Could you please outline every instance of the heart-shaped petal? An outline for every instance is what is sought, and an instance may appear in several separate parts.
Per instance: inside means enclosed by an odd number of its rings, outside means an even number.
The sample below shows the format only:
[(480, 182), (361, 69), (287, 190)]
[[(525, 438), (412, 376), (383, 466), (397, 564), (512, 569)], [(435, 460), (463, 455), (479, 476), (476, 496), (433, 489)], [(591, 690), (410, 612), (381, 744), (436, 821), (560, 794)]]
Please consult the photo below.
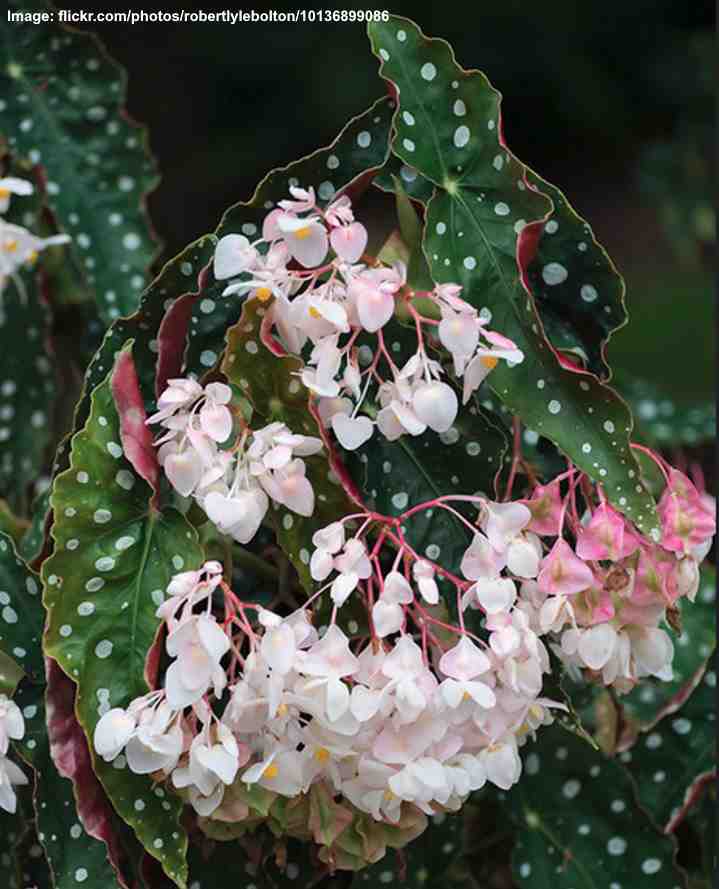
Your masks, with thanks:
[(195, 488), (203, 474), (203, 464), (199, 456), (192, 450), (168, 455), (164, 461), (163, 467), (166, 475), (172, 486), (182, 496), (189, 496)]
[(356, 417), (350, 417), (342, 413), (337, 413), (332, 417), (331, 425), (341, 445), (348, 450), (355, 450), (371, 438), (374, 428), (373, 422), (367, 417), (362, 416)]
[(367, 245), (368, 235), (364, 226), (357, 221), (349, 225), (338, 227), (332, 230), (330, 237), (330, 244), (340, 258), (346, 262), (354, 264), (359, 261)]

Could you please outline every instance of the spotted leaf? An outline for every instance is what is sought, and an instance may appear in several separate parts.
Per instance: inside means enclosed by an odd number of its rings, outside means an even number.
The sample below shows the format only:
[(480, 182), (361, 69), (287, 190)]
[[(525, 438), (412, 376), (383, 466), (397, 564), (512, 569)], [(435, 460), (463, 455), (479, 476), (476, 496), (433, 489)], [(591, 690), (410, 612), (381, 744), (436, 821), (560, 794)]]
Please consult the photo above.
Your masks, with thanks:
[(624, 301), (625, 289), (624, 281), (604, 249), (596, 240), (589, 224), (577, 214), (561, 191), (531, 171), (527, 171), (527, 183), (549, 197), (553, 205), (551, 217), (544, 223), (534, 259), (527, 266), (527, 281), (548, 336), (554, 347), (579, 358), (582, 364), (602, 379), (608, 379), (611, 373), (606, 360), (605, 349), (610, 336), (626, 323), (627, 315)]
[[(106, 324), (122, 314), (131, 313), (137, 306), (154, 246), (144, 211), (145, 195), (157, 182), (154, 163), (147, 153), (145, 133), (124, 114), (125, 72), (108, 57), (97, 38), (79, 31), (66, 29), (51, 21), (20, 28), (4, 19), (0, 25), (0, 82), (4, 99), (2, 125), (10, 147), (40, 166), (47, 181), (47, 202), (60, 227), (73, 237), (67, 248), (76, 269), (94, 293), (98, 308)], [(45, 3), (11, 0), (10, 10), (47, 12)]]
[[(0, 352), (0, 495), (7, 498), (14, 509), (23, 514), (27, 512), (30, 486), (42, 472), (52, 432), (52, 407), (56, 394), (56, 382), (50, 333), (51, 317), (44, 293), (42, 268), (48, 260), (48, 254), (43, 252), (38, 263), (18, 270), (17, 277), (6, 281), (0, 315), (3, 348)], [(36, 192), (31, 196), (18, 197), (12, 201), (6, 218), (8, 222), (24, 226), (35, 232), (41, 232), (42, 196), (36, 184)], [(30, 166), (15, 162), (8, 168), (8, 174), (31, 180)], [(48, 252), (60, 252), (65, 247), (52, 247)]]
[[(254, 410), (252, 427), (257, 428), (275, 421), (284, 422), (294, 433), (317, 437), (320, 431), (316, 420), (309, 407), (309, 394), (296, 375), (302, 364), (301, 360), (293, 356), (277, 357), (260, 341), (260, 329), (265, 308), (259, 300), (253, 298), (245, 301), (241, 318), (227, 333), (227, 348), (221, 369), (228, 380), (247, 396)], [(271, 515), (279, 544), (291, 559), (306, 590), (310, 591), (313, 585), (308, 566), (313, 547), (311, 540), (315, 531), (352, 511), (352, 506), (337, 478), (330, 469), (326, 455), (321, 453), (303, 458), (306, 466), (306, 475), (312, 484), (315, 496), (314, 513), (309, 517), (303, 517), (273, 503)]]
[(668, 833), (675, 829), (715, 775), (716, 763), (716, 680), (715, 665), (710, 662), (696, 687), (680, 709), (662, 719), (647, 733), (640, 735), (633, 747), (620, 755), (636, 782), (638, 800), (658, 825)]
[(26, 764), (24, 771), (31, 767), (33, 771), (33, 799), (39, 838), (52, 874), (54, 889), (77, 889), (78, 883), (90, 889), (120, 889), (128, 884), (119, 881), (109, 861), (105, 844), (87, 833), (79, 818), (72, 782), (60, 774), (51, 756), (47, 725), (44, 686), (24, 684), (18, 691), (16, 701), (23, 710), (26, 728), (25, 737), (17, 746)]
[(41, 649), (44, 613), (40, 595), (40, 585), (37, 577), (17, 554), (14, 543), (8, 535), (0, 532), (0, 650), (13, 659), (29, 678), (38, 681), (44, 676)]
[[(344, 454), (348, 468), (363, 495), (366, 507), (391, 516), (398, 516), (414, 505), (451, 493), (482, 493), (492, 499), (494, 495), (494, 479), (499, 470), (506, 445), (506, 439), (501, 429), (486, 412), (474, 406), (469, 410), (460, 413), (453, 427), (441, 435), (428, 431), (417, 437), (405, 435), (392, 443), (376, 432), (368, 443), (354, 452)], [(407, 541), (419, 554), (439, 562), (450, 571), (458, 572), (463, 552), (471, 541), (471, 531), (450, 512), (438, 507), (411, 517), (405, 527)], [(466, 517), (476, 518), (476, 511), (469, 510)]]
[(412, 21), (392, 16), (388, 22), (368, 25), (372, 48), (381, 61), (380, 72), (400, 94), (394, 122), (393, 152), (435, 185), (435, 194), (428, 202), (424, 246), (433, 277), (440, 282), (454, 281), (464, 287), (464, 297), (492, 321), (492, 327), (514, 341), (524, 353), (524, 362), (511, 368), (501, 362), (489, 377), (493, 390), (532, 430), (552, 440), (580, 468), (605, 487), (608, 498), (646, 533), (659, 533), (654, 500), (639, 479), (638, 466), (628, 445), (633, 421), (626, 406), (611, 389), (559, 357), (546, 338), (537, 309), (528, 289), (527, 268), (535, 254), (542, 227), (550, 218), (553, 202), (531, 186), (528, 169), (509, 152), (503, 140), (498, 95), (481, 72), (460, 69), (447, 42), (427, 39)]
[[(76, 708), (79, 720), (90, 740), (97, 721), (108, 706), (126, 706), (131, 699), (148, 691), (144, 676), (145, 657), (155, 637), (159, 622), (154, 613), (173, 573), (198, 566), (202, 557), (195, 532), (185, 518), (171, 508), (161, 513), (152, 506), (152, 489), (136, 474), (122, 452), (119, 420), (108, 377), (92, 393), (89, 418), (73, 439), (69, 468), (55, 479), (51, 499), (55, 520), (52, 528), (53, 552), (43, 565), (44, 596), (48, 614), (46, 651), (78, 685)], [(141, 842), (180, 886), (185, 882), (186, 836), (178, 821), (182, 803), (175, 796), (153, 793), (150, 779), (132, 774), (117, 760), (111, 765), (96, 758), (94, 767), (116, 811), (132, 826)]]
[(538, 732), (538, 740), (523, 749), (524, 772), (518, 784), (502, 798), (518, 829), (512, 858), (514, 877), (518, 886), (534, 889), (597, 889), (598, 885), (631, 887), (635, 889), (674, 889), (681, 881), (674, 865), (675, 846), (672, 840), (661, 835), (648, 818), (635, 804), (633, 782), (621, 764), (594, 751), (582, 740), (552, 725)]

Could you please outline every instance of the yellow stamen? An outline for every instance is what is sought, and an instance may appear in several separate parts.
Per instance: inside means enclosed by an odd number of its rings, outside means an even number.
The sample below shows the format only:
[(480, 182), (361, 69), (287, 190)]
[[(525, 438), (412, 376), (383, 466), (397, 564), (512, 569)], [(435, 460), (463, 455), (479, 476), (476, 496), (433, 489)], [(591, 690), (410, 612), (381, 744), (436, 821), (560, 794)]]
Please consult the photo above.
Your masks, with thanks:
[(463, 696), (462, 700), (465, 701), (471, 700), (471, 696), (466, 690), (463, 695)]
[(272, 292), (270, 288), (266, 287), (260, 287), (255, 290), (255, 294), (256, 298), (262, 302), (267, 302), (272, 296)]
[(308, 311), (310, 316), (316, 319), (321, 319), (322, 317), (321, 313), (313, 306), (310, 306)]
[(18, 241), (13, 239), (14, 240), (9, 240), (4, 243), (3, 247), (6, 252), (16, 252), (18, 245)]
[(498, 363), (498, 359), (490, 356), (481, 356), (481, 362), (483, 365), (491, 370), (495, 368)]
[(35, 263), (38, 257), (38, 252), (34, 250), (29, 253), (27, 260), (27, 263), (31, 265)]
[(389, 789), (384, 792), (384, 800), (389, 801), (391, 801), (395, 799), (395, 794)]
[(318, 762), (323, 763), (327, 761), (330, 757), (330, 753), (325, 747), (320, 747), (315, 751), (314, 756)]
[(282, 716), (286, 715), (288, 711), (288, 708), (286, 704), (282, 703), (277, 707), (277, 715)]
[(4, 199), (9, 197), (11, 193), (9, 189), (3, 187), (1, 188), (0, 189), (0, 199)]
[(267, 779), (271, 780), (277, 777), (279, 773), (279, 768), (273, 763), (265, 768), (262, 776)]
[(306, 226), (296, 230), (293, 234), (296, 238), (300, 240), (304, 240), (311, 235), (312, 230), (311, 226)]

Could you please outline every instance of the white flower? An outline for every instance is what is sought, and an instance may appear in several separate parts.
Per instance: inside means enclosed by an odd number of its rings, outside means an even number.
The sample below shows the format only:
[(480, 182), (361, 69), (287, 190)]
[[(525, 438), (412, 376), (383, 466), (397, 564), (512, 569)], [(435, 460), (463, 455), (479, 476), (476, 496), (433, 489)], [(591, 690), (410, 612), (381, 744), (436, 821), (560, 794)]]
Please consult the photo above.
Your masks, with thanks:
[(176, 765), (182, 752), (183, 742), (182, 730), (177, 717), (177, 712), (164, 703), (159, 705), (155, 711), (147, 710), (142, 713), (136, 732), (129, 739), (125, 748), (125, 753), (130, 770), (137, 774), (150, 774), (157, 771), (170, 772)]
[(211, 490), (202, 500), (202, 506), (209, 519), (224, 533), (228, 534), (244, 545), (253, 539), (265, 516), (269, 505), (267, 495), (256, 485), (245, 490), (241, 490), (234, 494), (224, 493), (220, 490)]
[(166, 643), (167, 654), (176, 659), (166, 672), (165, 687), (168, 704), (175, 709), (181, 709), (198, 701), (212, 683), (216, 696), (221, 693), (226, 683), (226, 673), (219, 663), (230, 647), (229, 639), (212, 617), (206, 614), (192, 616), (168, 635)]
[(364, 543), (356, 538), (351, 538), (345, 545), (341, 553), (334, 558), (333, 567), (339, 572), (331, 587), (331, 598), (338, 607), (342, 605), (348, 597), (356, 588), (360, 580), (365, 580), (371, 576), (372, 568)]
[(491, 665), (486, 655), (466, 636), (462, 636), (456, 646), (444, 653), (439, 662), (439, 669), (448, 677), (440, 685), (440, 691), (448, 706), (455, 708), (465, 699), (470, 698), (484, 708), (493, 707), (496, 701), (494, 693), (485, 683), (476, 681), (476, 677), (488, 671)]
[(349, 709), (350, 694), (346, 684), (341, 681), (343, 677), (354, 675), (359, 668), (359, 663), (355, 655), (350, 651), (348, 638), (336, 625), (331, 625), (323, 637), (304, 654), (301, 661), (301, 672), (315, 678), (313, 685), (326, 684), (327, 697), (326, 702), (328, 720), (334, 723)]
[(8, 752), (10, 740), (19, 740), (23, 738), (25, 733), (25, 727), (23, 715), (18, 706), (4, 694), (0, 694), (0, 756), (4, 756)]
[(13, 787), (26, 785), (30, 782), (27, 777), (17, 765), (11, 760), (4, 756), (0, 756), (0, 809), (12, 814), (14, 814), (17, 807), (17, 798)]
[(34, 189), (32, 184), (25, 180), (14, 177), (5, 177), (0, 179), (0, 214), (5, 213), (9, 207), (11, 195), (27, 196), (33, 193)]
[(214, 277), (219, 280), (235, 277), (243, 273), (251, 271), (257, 262), (258, 255), (257, 250), (253, 247), (245, 236), (236, 234), (230, 234), (221, 238), (216, 247), (213, 262)]
[(122, 708), (112, 708), (101, 717), (94, 730), (93, 743), (95, 751), (107, 762), (111, 762), (119, 755), (135, 732), (137, 721), (134, 715)]
[(283, 213), (278, 216), (276, 221), (277, 227), (292, 257), (306, 268), (313, 268), (320, 265), (325, 259), (328, 249), (328, 239), (327, 232), (324, 226), (316, 216), (301, 218), (296, 217), (288, 213)]
[(192, 804), (198, 814), (208, 817), (221, 803), (224, 787), (233, 784), (239, 768), (239, 751), (237, 742), (232, 733), (225, 725), (218, 724), (216, 728), (216, 740), (212, 740), (207, 723), (202, 732), (194, 738), (190, 746), (188, 762), (186, 766), (176, 768), (172, 774), (172, 783), (179, 788), (189, 787), (197, 792), (189, 794)]
[(508, 736), (492, 744), (480, 752), (479, 758), (486, 771), (487, 779), (503, 790), (508, 790), (518, 781), (521, 774), (522, 766), (521, 760), (518, 754), (514, 736)]
[(456, 395), (450, 386), (439, 381), (430, 381), (419, 386), (415, 389), (412, 402), (413, 409), (418, 418), (430, 428), (439, 433), (446, 432), (453, 424), (456, 418), (458, 409), (458, 403)]
[(439, 600), (439, 592), (435, 578), (435, 570), (431, 563), (424, 560), (416, 560), (412, 567), (413, 578), (417, 584), (421, 596), (428, 604), (433, 605), (437, 604)]

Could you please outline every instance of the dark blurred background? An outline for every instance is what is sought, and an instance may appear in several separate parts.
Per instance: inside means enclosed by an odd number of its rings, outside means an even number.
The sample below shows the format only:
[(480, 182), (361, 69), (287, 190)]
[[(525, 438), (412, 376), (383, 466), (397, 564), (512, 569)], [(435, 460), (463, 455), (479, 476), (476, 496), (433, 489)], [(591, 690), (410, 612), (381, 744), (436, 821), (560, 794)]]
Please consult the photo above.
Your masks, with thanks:
[[(713, 242), (713, 183), (711, 174), (714, 62), (714, 6), (703, 0), (604, 0), (600, 2), (503, 0), (495, 3), (446, 2), (427, 4), (400, 2), (377, 6), (415, 19), (428, 35), (444, 37), (453, 44), (460, 65), (481, 68), (504, 96), (505, 133), (509, 146), (521, 159), (564, 190), (578, 211), (587, 218), (627, 279), (632, 325), (614, 337), (609, 354), (616, 365), (663, 380), (679, 399), (707, 395), (713, 391), (713, 298), (709, 255)], [(128, 112), (147, 126), (164, 180), (149, 200), (152, 217), (168, 258), (193, 239), (214, 228), (227, 205), (249, 197), (262, 175), (330, 141), (346, 120), (384, 92), (361, 24), (209, 24), (128, 26), (111, 24), (95, 28), (113, 56), (128, 69)], [(310, 8), (344, 8), (330, 3)]]

